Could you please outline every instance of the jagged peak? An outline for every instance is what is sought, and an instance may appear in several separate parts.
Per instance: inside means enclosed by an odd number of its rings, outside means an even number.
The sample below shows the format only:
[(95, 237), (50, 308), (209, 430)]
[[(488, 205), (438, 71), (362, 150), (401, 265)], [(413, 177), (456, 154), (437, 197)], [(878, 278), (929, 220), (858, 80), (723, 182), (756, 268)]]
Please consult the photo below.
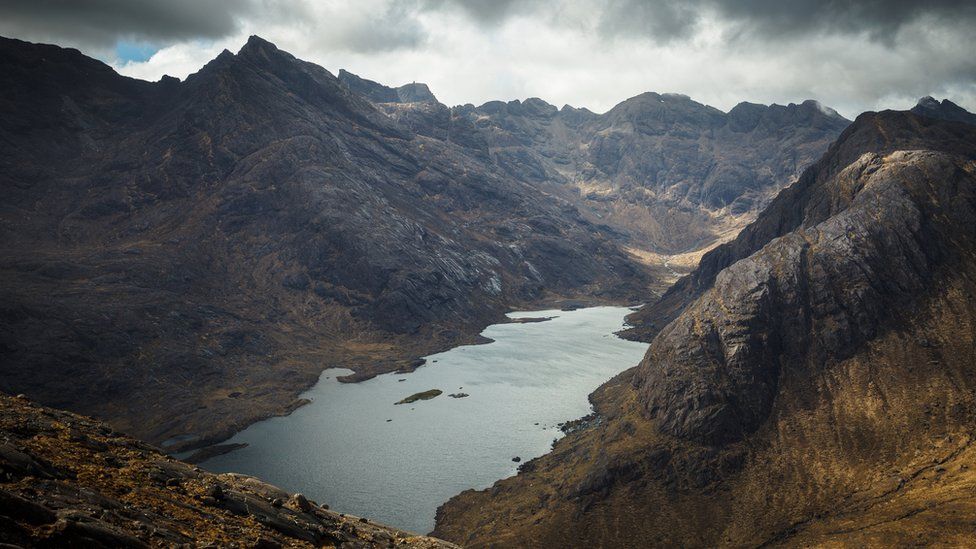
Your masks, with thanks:
[(548, 117), (554, 116), (558, 113), (558, 109), (553, 105), (537, 97), (532, 97), (525, 100), (522, 104), (523, 109), (532, 114), (537, 116)]
[(917, 104), (909, 111), (915, 114), (927, 117), (971, 124), (976, 124), (976, 115), (947, 99), (943, 99), (941, 102), (931, 96), (925, 96), (918, 100)]
[(251, 62), (257, 64), (277, 64), (286, 61), (298, 61), (295, 57), (288, 53), (280, 49), (274, 44), (256, 35), (252, 35), (238, 52), (237, 57)]
[(742, 101), (735, 105), (729, 112), (739, 109), (744, 109), (765, 108), (768, 106), (764, 104), (746, 101)]
[(694, 100), (686, 95), (675, 93), (644, 92), (621, 102), (602, 115), (618, 121), (627, 120), (631, 122), (641, 119), (643, 125), (648, 122), (647, 113), (655, 112), (661, 115), (654, 115), (661, 119), (654, 123), (658, 126), (673, 124), (681, 120), (687, 121), (697, 117), (699, 123), (705, 123), (711, 125), (721, 124), (721, 118), (726, 114), (713, 107)]
[(395, 89), (400, 102), (437, 102), (436, 98), (425, 83), (421, 83), (413, 82), (414, 83), (405, 84)]
[(689, 96), (684, 94), (669, 92), (661, 93), (648, 91), (629, 98), (619, 103), (610, 110), (616, 110), (622, 107), (637, 105), (651, 105), (680, 106), (685, 107), (690, 106), (720, 112), (712, 107), (694, 100)]
[(740, 102), (727, 112), (728, 114), (750, 112), (755, 112), (780, 109), (787, 111), (794, 111), (800, 109), (806, 109), (819, 112), (819, 113), (832, 118), (846, 119), (835, 110), (814, 99), (806, 99), (799, 103), (795, 103), (791, 102), (785, 105), (775, 103), (767, 104), (744, 101)]
[(339, 69), (338, 79), (351, 90), (364, 96), (371, 101), (378, 103), (414, 103), (418, 102), (437, 103), (437, 99), (430, 90), (427, 84), (414, 82), (394, 88), (387, 86), (375, 81), (364, 78), (345, 69)]
[(239, 51), (239, 54), (243, 54), (264, 51), (279, 51), (275, 44), (256, 35), (251, 35)]
[(555, 106), (538, 97), (528, 97), (524, 102), (524, 104), (531, 104), (548, 108)]
[(843, 118), (837, 111), (823, 104), (819, 101), (814, 99), (807, 99), (802, 102), (801, 106), (807, 107), (811, 107), (817, 109), (821, 113), (828, 116), (832, 117), (836, 117)]
[(203, 75), (217, 71), (232, 64), (236, 57), (233, 53), (226, 49), (225, 49), (213, 59), (207, 63), (198, 71), (187, 78), (188, 81), (192, 80), (199, 75)]

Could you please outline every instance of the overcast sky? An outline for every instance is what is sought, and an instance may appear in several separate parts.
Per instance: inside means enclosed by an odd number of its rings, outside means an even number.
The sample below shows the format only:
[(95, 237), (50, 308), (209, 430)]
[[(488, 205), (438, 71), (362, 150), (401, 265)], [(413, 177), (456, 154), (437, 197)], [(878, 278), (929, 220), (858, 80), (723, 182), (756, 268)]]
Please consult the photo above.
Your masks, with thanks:
[(585, 106), (599, 113), (643, 91), (678, 92), (726, 111), (740, 101), (783, 104), (813, 98), (851, 118), (864, 110), (911, 107), (920, 96), (946, 97), (976, 112), (976, 1), (868, 0), (864, 1), (688, 0), (679, 3), (660, 0), (257, 0), (0, 0), (0, 35), (75, 47), (108, 63), (126, 75), (155, 81), (164, 74), (185, 78), (226, 48), (236, 53), (251, 33), (261, 36), (299, 57), (320, 64), (335, 73), (341, 68), (389, 85), (426, 81), (442, 103), (455, 104), (540, 97), (557, 105)]

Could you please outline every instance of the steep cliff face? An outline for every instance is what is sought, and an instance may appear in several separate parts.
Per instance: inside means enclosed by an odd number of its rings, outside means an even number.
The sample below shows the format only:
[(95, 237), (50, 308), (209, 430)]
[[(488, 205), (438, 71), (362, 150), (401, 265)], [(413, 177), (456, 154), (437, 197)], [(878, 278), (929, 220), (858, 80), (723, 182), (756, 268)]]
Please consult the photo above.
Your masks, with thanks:
[[(297, 59), (255, 36), (236, 55), (226, 51), (184, 82), (167, 78), (153, 84), (121, 77), (106, 66), (75, 51), (5, 39), (0, 42), (0, 66), (4, 72), (0, 125), (0, 185), (5, 193), (0, 220), (0, 389), (25, 393), (43, 402), (111, 419), (117, 427), (157, 443), (177, 436), (183, 445), (224, 436), (258, 418), (293, 409), (295, 395), (330, 365), (352, 368), (357, 378), (414, 366), (417, 356), (476, 338), (476, 334), (508, 308), (569, 297), (622, 302), (638, 297), (649, 280), (641, 268), (568, 202), (549, 197), (498, 169), (484, 153), (398, 121), (322, 68)], [(417, 105), (426, 100), (423, 89), (408, 85), (397, 98)]]
[(202, 546), (277, 548), (286, 547), (323, 547), (356, 548), (387, 547), (448, 548), (454, 544), (372, 523), (369, 519), (346, 515), (253, 478), (234, 474), (214, 475), (164, 455), (152, 447), (125, 436), (96, 421), (62, 411), (37, 406), (22, 398), (0, 397), (0, 542), (10, 547), (54, 547), (119, 548)]
[(464, 492), (439, 510), (437, 534), (469, 545), (580, 542), (609, 546), (683, 545), (708, 546), (844, 543), (857, 545), (958, 544), (971, 537), (970, 518), (976, 510), (976, 454), (971, 433), (976, 422), (976, 219), (976, 126), (896, 112), (863, 114), (813, 167), (783, 193), (734, 241), (709, 253), (700, 267), (663, 301), (671, 321), (659, 331), (640, 366), (601, 388), (592, 398), (604, 419), (600, 425), (562, 440), (551, 454), (529, 463), (518, 477), (499, 482), (488, 492)]

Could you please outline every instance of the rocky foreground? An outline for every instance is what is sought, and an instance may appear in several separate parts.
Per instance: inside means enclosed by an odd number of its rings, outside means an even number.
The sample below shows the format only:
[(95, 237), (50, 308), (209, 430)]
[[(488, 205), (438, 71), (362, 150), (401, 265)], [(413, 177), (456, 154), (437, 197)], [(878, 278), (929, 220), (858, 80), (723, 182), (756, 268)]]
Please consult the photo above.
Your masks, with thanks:
[(121, 434), (92, 419), (36, 405), (23, 398), (0, 396), (0, 544), (4, 547), (83, 547), (87, 548), (194, 547), (247, 547), (269, 549), (284, 547), (329, 547), (352, 548), (393, 547), (442, 548), (457, 547), (447, 542), (378, 525), (365, 518), (344, 515), (297, 494), (290, 494), (252, 477), (234, 474), (212, 474), (167, 456), (155, 448)]

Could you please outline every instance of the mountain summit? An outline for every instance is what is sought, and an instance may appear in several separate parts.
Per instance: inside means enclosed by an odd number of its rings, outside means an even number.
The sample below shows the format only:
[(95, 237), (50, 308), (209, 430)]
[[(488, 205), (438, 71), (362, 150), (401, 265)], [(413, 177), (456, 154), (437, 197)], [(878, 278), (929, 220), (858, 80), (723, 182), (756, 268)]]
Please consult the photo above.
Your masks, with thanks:
[(947, 99), (944, 99), (940, 102), (929, 95), (920, 99), (916, 105), (910, 111), (916, 114), (929, 117), (972, 124), (976, 124), (976, 114), (971, 113)]

